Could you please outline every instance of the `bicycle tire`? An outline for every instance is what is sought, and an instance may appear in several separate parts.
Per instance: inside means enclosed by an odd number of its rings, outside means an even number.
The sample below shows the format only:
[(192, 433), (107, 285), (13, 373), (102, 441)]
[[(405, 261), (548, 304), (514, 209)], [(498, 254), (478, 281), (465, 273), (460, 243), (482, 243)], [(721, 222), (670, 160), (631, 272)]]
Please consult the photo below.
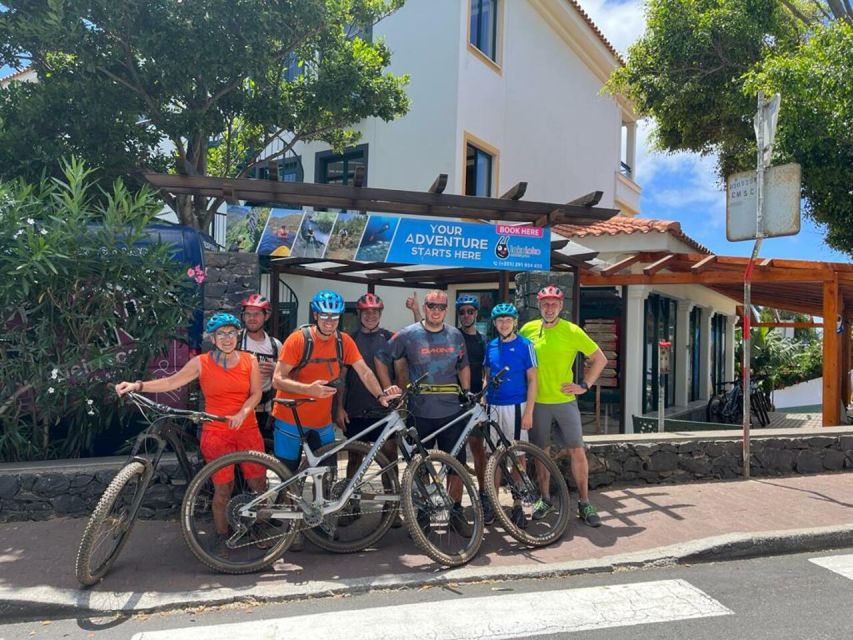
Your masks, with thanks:
[[(234, 485), (228, 507), (229, 523), (233, 530), (235, 522), (245, 527), (245, 531), (232, 534), (228, 540), (235, 545), (222, 550), (224, 554), (217, 554), (214, 544), (217, 539), (210, 508), (212, 501), (211, 487), (213, 474), (227, 466), (248, 463), (263, 466), (268, 485), (277, 478), (280, 484), (290, 479), (293, 475), (276, 457), (257, 451), (238, 451), (213, 460), (198, 473), (189, 484), (181, 508), (181, 526), (184, 538), (194, 556), (206, 566), (222, 573), (239, 574), (255, 572), (272, 564), (284, 554), (292, 542), (298, 530), (294, 520), (282, 520), (264, 519), (248, 522), (239, 519), (232, 505), (240, 506), (241, 500), (250, 500), (254, 495), (241, 474), (235, 473)], [(275, 495), (275, 502), (269, 503), (270, 507), (282, 507), (288, 495), (283, 491)], [(269, 541), (273, 544), (264, 548), (260, 543)]]
[[(504, 530), (521, 543), (535, 547), (543, 547), (553, 543), (560, 539), (568, 528), (572, 512), (569, 488), (559, 468), (547, 453), (532, 443), (518, 441), (507, 447), (501, 446), (495, 450), (489, 460), (486, 471), (486, 489), (494, 508), (495, 515)], [(542, 519), (538, 520), (525, 518), (523, 528), (511, 518), (512, 514), (505, 509), (502, 503), (516, 498), (529, 508), (541, 498), (540, 491), (535, 475), (531, 478), (528, 472), (538, 460), (548, 470), (551, 480), (551, 500), (556, 518)], [(502, 472), (506, 491), (502, 496), (501, 488), (495, 480), (498, 470)], [(525, 467), (518, 464), (517, 457), (525, 456)], [(514, 467), (520, 475), (519, 480), (514, 479), (511, 471)]]
[[(410, 462), (403, 477), (402, 488), (402, 508), (409, 532), (416, 545), (434, 561), (444, 566), (458, 566), (466, 563), (475, 557), (482, 543), (485, 527), (483, 512), (476, 484), (462, 463), (445, 452), (430, 450), (426, 455), (418, 454)], [(444, 480), (451, 469), (461, 479), (463, 486), (463, 500), (466, 494), (470, 505), (469, 512), (473, 517), (473, 524), (466, 522), (471, 528), (471, 536), (460, 533), (458, 527), (451, 527), (450, 510), (453, 504), (444, 487)], [(450, 539), (452, 528), (457, 539), (468, 540), (457, 551), (444, 551), (430, 538), (436, 533), (440, 535), (441, 528), (432, 529), (431, 515), (423, 526), (418, 520), (419, 512), (423, 513), (422, 509), (432, 513), (448, 512), (444, 536)], [(429, 495), (423, 496), (419, 484), (424, 486)], [(436, 487), (436, 475), (441, 479)], [(433, 500), (430, 496), (436, 496), (438, 500)], [(439, 465), (438, 471), (433, 467)]]
[[(82, 536), (75, 563), (75, 572), (77, 580), (84, 586), (92, 586), (102, 579), (110, 569), (127, 542), (136, 520), (136, 513), (149, 483), (144, 480), (145, 465), (138, 461), (132, 461), (123, 467), (110, 482), (95, 507)], [(112, 548), (107, 550), (107, 556), (101, 560), (95, 555), (103, 542), (108, 540), (102, 533), (109, 535), (112, 530), (118, 534), (112, 536)], [(122, 499), (125, 487), (136, 481), (129, 499)], [(117, 506), (122, 509), (117, 518), (111, 516)]]
[[(341, 510), (326, 517), (332, 518), (335, 531), (331, 537), (321, 526), (303, 530), (305, 538), (322, 549), (337, 553), (353, 553), (364, 549), (376, 543), (385, 535), (392, 525), (399, 512), (400, 485), (396, 469), (381, 451), (377, 451), (376, 455), (353, 494)], [(380, 499), (371, 501), (372, 509), (364, 510), (365, 501), (359, 488), (377, 480), (377, 472), (381, 477), (382, 496), (395, 496), (397, 501)], [(341, 449), (339, 453), (351, 452), (364, 457), (369, 452), (371, 445), (358, 441), (353, 441)], [(333, 443), (318, 450), (315, 455), (319, 457), (339, 445)], [(369, 520), (365, 522), (364, 515), (379, 514), (379, 522), (375, 525)], [(355, 514), (359, 514), (344, 527), (340, 523), (343, 518), (352, 519)], [(362, 537), (347, 539), (346, 532)], [(347, 457), (342, 460), (345, 474)], [(376, 491), (372, 483), (368, 488), (371, 492)], [(340, 481), (340, 488), (346, 483), (345, 479)], [(336, 468), (340, 469), (340, 459)], [(378, 465), (378, 469), (374, 468), (374, 464)]]
[(710, 398), (707, 406), (706, 407), (706, 418), (708, 422), (722, 423), (726, 421), (723, 419), (724, 400), (720, 395), (715, 395)]
[(759, 392), (752, 395), (751, 401), (755, 406), (760, 425), (764, 428), (770, 424), (770, 420), (765, 398), (762, 393)]

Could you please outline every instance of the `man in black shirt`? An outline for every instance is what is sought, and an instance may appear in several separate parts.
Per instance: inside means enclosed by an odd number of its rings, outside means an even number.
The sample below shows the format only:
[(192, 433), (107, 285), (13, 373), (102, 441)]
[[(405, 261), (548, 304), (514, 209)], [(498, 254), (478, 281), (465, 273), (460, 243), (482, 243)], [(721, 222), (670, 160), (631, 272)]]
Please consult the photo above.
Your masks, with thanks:
[[(455, 304), (457, 317), (457, 323), (464, 339), (467, 357), (470, 369), (470, 392), (475, 393), (482, 391), (483, 379), (483, 365), (485, 357), (486, 343), (486, 337), (477, 331), (476, 324), (480, 307), (480, 301), (476, 296), (465, 294), (458, 297)], [(494, 514), (493, 507), (485, 491), (485, 470), (487, 461), (483, 438), (472, 433), (467, 442), (474, 459), (475, 472), (480, 489), (480, 496), (483, 507), (485, 523), (490, 525), (494, 520)]]

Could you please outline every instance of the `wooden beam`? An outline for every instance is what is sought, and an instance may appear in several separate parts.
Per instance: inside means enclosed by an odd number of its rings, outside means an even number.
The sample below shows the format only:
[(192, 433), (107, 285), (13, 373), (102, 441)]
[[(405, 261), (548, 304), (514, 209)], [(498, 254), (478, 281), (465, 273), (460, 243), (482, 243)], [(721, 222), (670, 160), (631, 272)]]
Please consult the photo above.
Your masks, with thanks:
[(851, 401), (851, 380), (848, 373), (851, 368), (851, 332), (849, 322), (845, 322), (840, 339), (841, 349), (841, 399), (844, 407), (847, 407)]
[(836, 318), (840, 312), (838, 290), (838, 280), (834, 278), (830, 281), (823, 284), (823, 318), (827, 326), (823, 333), (823, 382), (822, 386), (823, 426), (834, 426), (840, 424), (841, 393), (840, 346), (839, 334), (835, 331)]
[(648, 276), (653, 275), (665, 268), (676, 259), (676, 254), (670, 254), (643, 268), (643, 274)]
[[(361, 284), (366, 286), (372, 283), (383, 286), (409, 288), (420, 288), (425, 289), (440, 288), (436, 282), (427, 281), (423, 283), (411, 282), (403, 282), (363, 276), (359, 276), (336, 274), (331, 279), (337, 281), (347, 282)], [(329, 280), (331, 278), (321, 271), (313, 270), (296, 266), (282, 266), (281, 273), (304, 276), (313, 278)]]
[(603, 196), (603, 191), (594, 191), (571, 201), (568, 204), (577, 206), (592, 207), (598, 204)]
[(499, 293), (498, 300), (501, 302), (505, 302), (509, 300), (509, 272), (503, 270), (499, 275)]
[(758, 262), (756, 266), (759, 268), (766, 268), (772, 266), (773, 262), (773, 258), (766, 258)]
[(428, 190), (431, 193), (439, 194), (443, 193), (446, 187), (448, 179), (448, 174), (440, 173), (432, 184)]
[(824, 323), (812, 322), (796, 322), (774, 321), (772, 322), (755, 322), (751, 323), (751, 327), (787, 328), (822, 328)]
[[(590, 286), (597, 285), (605, 286), (630, 285), (701, 284), (732, 284), (743, 283), (743, 273), (739, 271), (720, 271), (714, 270), (699, 274), (686, 272), (668, 273), (658, 273), (653, 275), (637, 274), (620, 274), (609, 276), (593, 273), (581, 273), (581, 284)], [(752, 279), (753, 283), (766, 282), (782, 282), (786, 283), (805, 282), (824, 282), (824, 273), (793, 270), (774, 269), (765, 271), (758, 271), (754, 273)]]
[(611, 276), (634, 264), (640, 260), (639, 253), (625, 258), (601, 270), (599, 273), (605, 276)]
[(711, 266), (716, 262), (717, 256), (712, 254), (701, 259), (690, 267), (690, 271), (693, 273), (701, 273)]
[(512, 188), (499, 197), (502, 199), (507, 199), (515, 201), (520, 200), (524, 195), (527, 189), (528, 183), (524, 181), (516, 183)]

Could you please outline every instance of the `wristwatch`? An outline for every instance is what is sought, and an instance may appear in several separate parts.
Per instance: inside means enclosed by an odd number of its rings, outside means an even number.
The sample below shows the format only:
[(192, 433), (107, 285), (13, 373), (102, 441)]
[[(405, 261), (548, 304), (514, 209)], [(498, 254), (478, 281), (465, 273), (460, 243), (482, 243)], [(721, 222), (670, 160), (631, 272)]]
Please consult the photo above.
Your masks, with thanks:
[(578, 383), (580, 387), (582, 387), (584, 391), (588, 391), (589, 389), (589, 385), (584, 381), (580, 381), (582, 382)]

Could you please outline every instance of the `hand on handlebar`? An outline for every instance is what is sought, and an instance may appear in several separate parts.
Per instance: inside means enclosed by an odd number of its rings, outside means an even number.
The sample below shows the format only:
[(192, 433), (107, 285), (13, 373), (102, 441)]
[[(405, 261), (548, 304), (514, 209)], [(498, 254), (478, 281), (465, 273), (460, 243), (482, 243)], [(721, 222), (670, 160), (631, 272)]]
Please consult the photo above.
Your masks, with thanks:
[(400, 397), (403, 393), (401, 389), (396, 385), (392, 385), (387, 388), (383, 390), (383, 394), (377, 399), (381, 406), (387, 408), (392, 401)]
[(119, 398), (127, 393), (137, 390), (137, 383), (135, 382), (123, 381), (115, 385), (115, 389)]
[(321, 399), (330, 397), (336, 394), (337, 390), (334, 386), (330, 386), (328, 381), (322, 380), (315, 380), (306, 390), (305, 395)]

